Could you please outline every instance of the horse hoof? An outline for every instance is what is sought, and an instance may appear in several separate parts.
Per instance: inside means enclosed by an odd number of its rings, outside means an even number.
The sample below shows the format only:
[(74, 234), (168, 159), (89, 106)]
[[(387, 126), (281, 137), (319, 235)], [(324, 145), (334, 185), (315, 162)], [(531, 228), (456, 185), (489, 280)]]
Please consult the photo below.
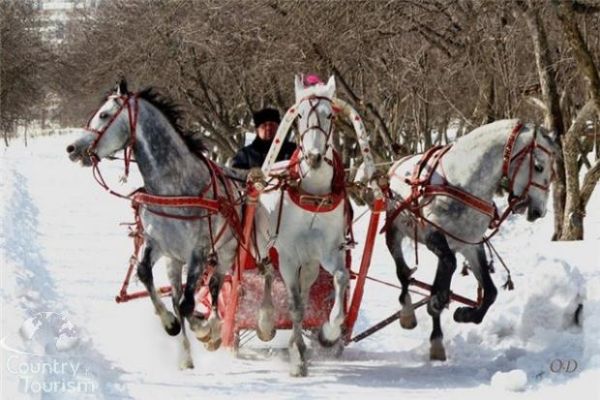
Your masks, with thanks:
[(403, 314), (401, 313), (399, 318), (401, 327), (408, 330), (414, 329), (417, 325), (417, 320), (414, 312), (407, 314)]
[(435, 361), (446, 361), (446, 355), (444, 347), (441, 339), (436, 339), (431, 341), (430, 354), (430, 360)]
[(319, 336), (317, 336), (318, 341), (319, 339), (319, 344), (324, 347), (332, 347), (336, 345), (340, 340), (340, 336), (333, 340), (329, 339), (323, 330), (323, 328), (322, 327), (319, 331)]
[(290, 370), (290, 376), (295, 377), (306, 377), (308, 374), (308, 370), (305, 362), (301, 364), (292, 366)]
[(175, 336), (179, 334), (181, 330), (181, 326), (178, 320), (174, 317), (169, 326), (164, 326), (165, 329), (167, 333), (171, 336)]
[(189, 319), (190, 326), (196, 337), (200, 342), (205, 343), (209, 341), (211, 332), (208, 324), (206, 320), (202, 318), (195, 316)]
[(207, 350), (212, 352), (217, 350), (219, 349), (222, 342), (221, 338), (219, 338), (215, 340), (210, 340), (205, 343), (205, 347)]
[(453, 317), (456, 322), (461, 323), (473, 323), (478, 324), (482, 322), (482, 317), (478, 314), (476, 309), (469, 307), (460, 307), (455, 310)]
[(203, 333), (195, 332), (195, 335), (198, 341), (199, 341), (206, 344), (207, 343), (210, 341), (210, 331), (209, 333), (208, 331)]
[(276, 333), (276, 331), (273, 327), (271, 330), (267, 331), (263, 331), (262, 329), (258, 328), (256, 331), (257, 336), (260, 340), (264, 342), (268, 342), (272, 340)]
[(179, 366), (181, 370), (192, 369), (194, 368), (194, 365), (192, 360), (190, 359), (186, 359), (182, 361)]
[(339, 359), (342, 355), (345, 348), (345, 344), (342, 340), (338, 340), (329, 347), (324, 346), (319, 342), (320, 347), (317, 347), (318, 355), (321, 357), (328, 359)]

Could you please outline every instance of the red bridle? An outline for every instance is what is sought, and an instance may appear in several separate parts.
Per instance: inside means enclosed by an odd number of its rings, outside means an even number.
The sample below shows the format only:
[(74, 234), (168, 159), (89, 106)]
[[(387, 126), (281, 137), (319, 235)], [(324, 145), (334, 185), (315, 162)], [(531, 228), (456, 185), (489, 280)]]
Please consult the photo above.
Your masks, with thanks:
[(91, 121), (98, 112), (98, 110), (91, 116), (84, 129), (93, 133), (98, 136), (88, 149), (88, 154), (92, 160), (95, 176), (101, 185), (106, 186), (98, 170), (97, 165), (100, 161), (99, 157), (94, 152), (99, 142), (110, 127), (119, 116), (124, 109), (127, 109), (129, 126), (130, 137), (129, 141), (124, 150), (125, 178), (129, 173), (129, 168), (135, 143), (137, 125), (139, 109), (138, 98), (138, 94), (127, 94), (111, 98), (115, 101), (120, 102), (119, 108), (102, 128), (96, 129), (90, 127)]
[[(554, 169), (551, 162), (552, 173), (551, 178), (544, 184), (535, 182), (533, 178), (533, 172), (535, 168), (534, 153), (535, 149), (539, 149), (546, 153), (552, 159), (554, 153), (537, 142), (537, 131), (534, 127), (534, 133), (531, 142), (514, 155), (512, 155), (516, 141), (522, 131), (523, 125), (519, 122), (511, 133), (508, 139), (503, 153), (502, 180), (509, 192), (509, 208), (512, 208), (518, 204), (526, 200), (529, 191), (532, 186), (547, 193), (554, 178)], [(529, 165), (528, 180), (526, 185), (521, 194), (517, 195), (514, 192), (514, 186), (516, 177), (524, 163), (528, 155), (529, 157)], [(510, 165), (516, 162), (512, 175), (510, 177)]]
[[(325, 144), (326, 142), (323, 158), (329, 165), (333, 166), (333, 160), (325, 157), (327, 150), (331, 147), (330, 140), (333, 130), (333, 113), (334, 109), (332, 100), (330, 98), (323, 96), (314, 96), (308, 96), (302, 99), (299, 103), (300, 104), (305, 101), (307, 101), (310, 107), (308, 114), (306, 115), (306, 119), (310, 118), (311, 114), (315, 113), (317, 118), (317, 124), (308, 126), (308, 127), (299, 133), (299, 142), (298, 147), (302, 153), (305, 159), (308, 155), (304, 151), (303, 145), (302, 145), (304, 137), (310, 130), (315, 130), (321, 133), (325, 136)], [(332, 106), (332, 114), (330, 118), (330, 123), (327, 132), (323, 127), (318, 114), (317, 107), (321, 101), (328, 101)], [(302, 118), (299, 114), (297, 118)]]

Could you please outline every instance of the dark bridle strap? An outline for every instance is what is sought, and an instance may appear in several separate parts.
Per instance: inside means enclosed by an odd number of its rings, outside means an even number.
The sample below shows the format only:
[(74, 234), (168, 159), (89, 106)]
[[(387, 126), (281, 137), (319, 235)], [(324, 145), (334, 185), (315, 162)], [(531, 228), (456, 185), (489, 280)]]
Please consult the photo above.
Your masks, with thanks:
[[(302, 141), (306, 133), (312, 130), (316, 130), (322, 133), (325, 137), (326, 146), (325, 149), (325, 154), (331, 146), (329, 142), (333, 131), (333, 122), (330, 123), (328, 131), (326, 132), (321, 125), (319, 116), (317, 116), (318, 125), (308, 126), (304, 131), (300, 132), (298, 139), (298, 149), (299, 147), (303, 153), (304, 151)], [(312, 113), (317, 113), (317, 107), (321, 101), (326, 101), (332, 104), (332, 111), (333, 109), (333, 100), (324, 96), (320, 96), (312, 95), (304, 98), (297, 103), (300, 104), (305, 101), (308, 101), (310, 108), (307, 118), (309, 118)], [(325, 157), (323, 158), (329, 165), (333, 166), (335, 161)]]

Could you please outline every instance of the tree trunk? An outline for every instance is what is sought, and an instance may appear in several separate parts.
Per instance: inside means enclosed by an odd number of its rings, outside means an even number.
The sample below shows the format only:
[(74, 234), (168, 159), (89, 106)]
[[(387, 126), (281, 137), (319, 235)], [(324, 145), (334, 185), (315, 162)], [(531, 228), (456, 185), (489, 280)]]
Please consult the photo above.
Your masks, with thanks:
[[(579, 171), (577, 167), (577, 158), (579, 153), (578, 142), (578, 133), (576, 129), (570, 129), (564, 140), (564, 150), (566, 170), (567, 195), (561, 240), (582, 240), (584, 235), (583, 228), (583, 219), (585, 215), (585, 204), (582, 198), (579, 183)], [(551, 0), (563, 29), (563, 33), (574, 55), (578, 69), (588, 86), (589, 93), (597, 112), (600, 114), (600, 78), (592, 57), (582, 36), (573, 13), (573, 3), (559, 0)], [(586, 194), (590, 194), (598, 179), (596, 164), (587, 174), (588, 181), (586, 187)]]
[[(533, 43), (536, 62), (541, 88), (543, 101), (546, 109), (545, 116), (545, 126), (555, 133), (556, 144), (562, 149), (561, 141), (565, 129), (560, 106), (560, 99), (556, 86), (556, 74), (550, 54), (546, 32), (540, 20), (538, 10), (529, 2), (519, 1), (518, 4), (525, 18)], [(566, 180), (565, 165), (562, 159), (558, 158), (555, 164), (557, 178), (553, 185), (554, 223), (554, 230), (553, 241), (562, 237), (563, 222), (566, 198)]]

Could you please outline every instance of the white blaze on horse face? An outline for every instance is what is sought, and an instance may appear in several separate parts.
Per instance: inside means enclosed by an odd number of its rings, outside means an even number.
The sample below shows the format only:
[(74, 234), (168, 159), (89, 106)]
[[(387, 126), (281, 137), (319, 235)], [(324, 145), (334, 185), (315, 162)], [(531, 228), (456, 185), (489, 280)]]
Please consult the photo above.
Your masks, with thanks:
[(328, 143), (331, 139), (331, 132), (333, 116), (332, 102), (335, 92), (335, 80), (333, 76), (329, 79), (327, 84), (318, 84), (307, 87), (304, 86), (301, 77), (295, 76), (295, 93), (298, 106), (298, 126), (302, 147), (303, 154), (308, 158), (310, 168), (319, 168), (321, 159), (326, 155)]
[[(303, 150), (307, 155), (324, 156), (326, 151), (328, 137), (331, 127), (333, 112), (331, 107), (331, 103), (326, 100), (315, 100), (303, 102), (300, 108), (299, 115), (301, 116), (299, 122), (299, 129), (302, 135), (302, 144)], [(320, 102), (311, 113), (311, 109), (316, 101)]]
[[(536, 186), (548, 187), (553, 176), (553, 157), (549, 154), (539, 148), (535, 148), (531, 154), (524, 160), (522, 165), (515, 178), (514, 187), (514, 191), (515, 195), (521, 195), (529, 183), (527, 198), (527, 220), (533, 221), (539, 218), (544, 217), (547, 211), (547, 203), (549, 195), (549, 191)], [(553, 151), (554, 146), (546, 136), (538, 133), (535, 141), (546, 149)], [(530, 180), (530, 168), (532, 168), (531, 175), (531, 183)], [(533, 156), (533, 161), (528, 158)]]
[(118, 96), (110, 95), (107, 100), (100, 108), (90, 121), (89, 128), (98, 131), (103, 131), (108, 125), (108, 127), (92, 151), (101, 159), (111, 155), (125, 147), (129, 138), (129, 134), (127, 110), (122, 110), (116, 119), (112, 120), (114, 116), (121, 109), (122, 101)]

